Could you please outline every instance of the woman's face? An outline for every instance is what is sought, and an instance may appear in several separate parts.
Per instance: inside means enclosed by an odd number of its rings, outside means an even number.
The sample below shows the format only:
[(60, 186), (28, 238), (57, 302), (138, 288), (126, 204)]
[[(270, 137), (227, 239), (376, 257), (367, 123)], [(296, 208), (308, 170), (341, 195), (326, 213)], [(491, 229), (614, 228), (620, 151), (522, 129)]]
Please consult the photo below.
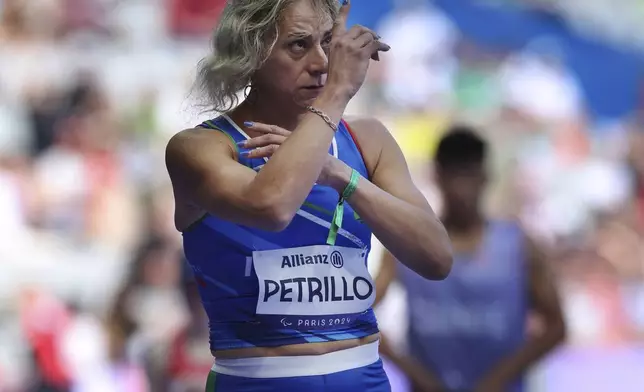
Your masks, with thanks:
[(310, 105), (321, 92), (326, 80), (326, 76), (328, 69), (328, 57), (333, 21), (329, 15), (324, 15), (312, 5), (309, 0), (299, 0), (286, 9), (281, 19), (278, 23), (278, 39), (269, 57), (260, 70), (256, 71), (253, 82), (259, 96), (266, 94), (273, 99), (278, 99), (284, 102), (290, 101), (302, 106)]

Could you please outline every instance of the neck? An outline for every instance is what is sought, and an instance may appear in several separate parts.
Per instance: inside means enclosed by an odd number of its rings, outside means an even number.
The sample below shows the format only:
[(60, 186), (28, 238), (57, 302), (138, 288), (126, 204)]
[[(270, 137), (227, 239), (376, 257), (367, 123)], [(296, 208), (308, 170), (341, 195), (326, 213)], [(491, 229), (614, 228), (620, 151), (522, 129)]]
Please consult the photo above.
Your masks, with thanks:
[(478, 210), (474, 213), (465, 215), (461, 213), (454, 213), (447, 210), (441, 220), (446, 229), (449, 233), (465, 235), (475, 232), (481, 228), (484, 224), (484, 219)]
[(230, 115), (233, 120), (238, 124), (242, 124), (246, 121), (258, 122), (266, 124), (278, 126), (287, 130), (292, 131), (296, 128), (300, 121), (302, 116), (306, 113), (306, 109), (294, 104), (289, 105), (285, 105), (275, 101), (263, 100), (259, 98), (249, 101), (248, 99), (238, 106)]

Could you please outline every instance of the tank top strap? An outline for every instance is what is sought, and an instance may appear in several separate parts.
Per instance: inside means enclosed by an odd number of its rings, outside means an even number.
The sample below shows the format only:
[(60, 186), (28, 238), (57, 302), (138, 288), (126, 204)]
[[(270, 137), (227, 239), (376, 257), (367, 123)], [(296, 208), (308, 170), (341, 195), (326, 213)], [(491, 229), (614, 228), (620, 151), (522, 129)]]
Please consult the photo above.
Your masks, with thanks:
[(346, 121), (346, 120), (342, 119), (340, 123), (344, 128), (349, 136), (350, 136), (351, 140), (360, 154), (360, 155), (364, 162), (364, 154), (360, 144), (354, 132), (350, 126)]
[(339, 146), (340, 153), (337, 157), (355, 169), (364, 177), (371, 180), (371, 173), (368, 171), (364, 157), (363, 151), (355, 134), (346, 120), (342, 119), (339, 124), (337, 133), (334, 142), (335, 142), (337, 138), (336, 146)]
[(241, 155), (242, 150), (239, 148), (238, 143), (250, 139), (250, 137), (226, 115), (222, 114), (217, 118), (205, 121), (198, 126), (199, 127), (219, 131), (225, 134), (232, 142), (236, 150), (238, 158), (238, 162), (245, 166), (257, 171), (266, 163), (267, 159), (258, 158), (250, 159)]
[(198, 127), (219, 131), (223, 133), (232, 140), (235, 145), (239, 142), (243, 140), (243, 136), (237, 132), (237, 130), (230, 126), (228, 122), (222, 121), (222, 117), (217, 117), (217, 118), (205, 121), (201, 123)]

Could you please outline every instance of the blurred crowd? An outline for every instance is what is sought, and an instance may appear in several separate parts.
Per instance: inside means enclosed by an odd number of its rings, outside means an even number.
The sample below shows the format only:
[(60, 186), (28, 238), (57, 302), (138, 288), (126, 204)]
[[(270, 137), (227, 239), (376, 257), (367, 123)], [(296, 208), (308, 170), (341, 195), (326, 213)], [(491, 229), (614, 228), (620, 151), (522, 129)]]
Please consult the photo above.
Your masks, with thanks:
[[(208, 348), (207, 326), (193, 279), (184, 263), (180, 235), (173, 228), (173, 203), (163, 159), (165, 143), (175, 133), (212, 116), (191, 93), (197, 62), (207, 54), (209, 32), (225, 0), (0, 0), (0, 245), (0, 391), (167, 392), (202, 391), (212, 361)], [(547, 360), (551, 367), (543, 370), (534, 390), (569, 391), (561, 385), (576, 385), (557, 370), (591, 358), (581, 354), (598, 349), (605, 361), (644, 345), (644, 182), (644, 104), (625, 117), (600, 122), (590, 118), (578, 79), (561, 61), (560, 48), (548, 39), (538, 40), (516, 52), (483, 47), (468, 39), (446, 15), (420, 1), (405, 1), (378, 21), (377, 30), (393, 50), (372, 66), (367, 83), (350, 105), (350, 114), (377, 115), (396, 136), (421, 187), (436, 210), (441, 208), (432, 180), (431, 157), (435, 143), (448, 123), (461, 122), (475, 125), (493, 143), (493, 185), (486, 205), (492, 215), (520, 219), (529, 234), (549, 251), (571, 331), (565, 348)], [(575, 26), (605, 23), (606, 1), (593, 0), (585, 19), (573, 11), (576, 1), (507, 1), (507, 6), (528, 3), (573, 16)], [(609, 23), (603, 35), (615, 46), (623, 42), (625, 23)], [(644, 365), (643, 355), (620, 357), (624, 367)], [(384, 329), (401, 329), (389, 312), (379, 316)], [(394, 292), (386, 305), (399, 309), (405, 297)], [(642, 6), (633, 0), (629, 17), (642, 12)], [(378, 246), (370, 259), (377, 273)], [(558, 384), (547, 384), (554, 374)]]

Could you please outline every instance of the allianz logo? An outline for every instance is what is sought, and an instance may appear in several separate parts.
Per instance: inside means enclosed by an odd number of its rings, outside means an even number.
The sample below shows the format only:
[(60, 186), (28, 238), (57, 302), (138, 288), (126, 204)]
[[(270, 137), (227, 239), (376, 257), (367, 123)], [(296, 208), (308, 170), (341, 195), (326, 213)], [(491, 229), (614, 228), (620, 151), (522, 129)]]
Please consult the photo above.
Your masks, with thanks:
[(342, 268), (344, 265), (343, 255), (338, 251), (333, 251), (330, 255), (326, 254), (318, 254), (310, 255), (298, 254), (284, 255), (282, 258), (281, 268), (292, 268), (314, 264), (330, 264), (336, 268)]

